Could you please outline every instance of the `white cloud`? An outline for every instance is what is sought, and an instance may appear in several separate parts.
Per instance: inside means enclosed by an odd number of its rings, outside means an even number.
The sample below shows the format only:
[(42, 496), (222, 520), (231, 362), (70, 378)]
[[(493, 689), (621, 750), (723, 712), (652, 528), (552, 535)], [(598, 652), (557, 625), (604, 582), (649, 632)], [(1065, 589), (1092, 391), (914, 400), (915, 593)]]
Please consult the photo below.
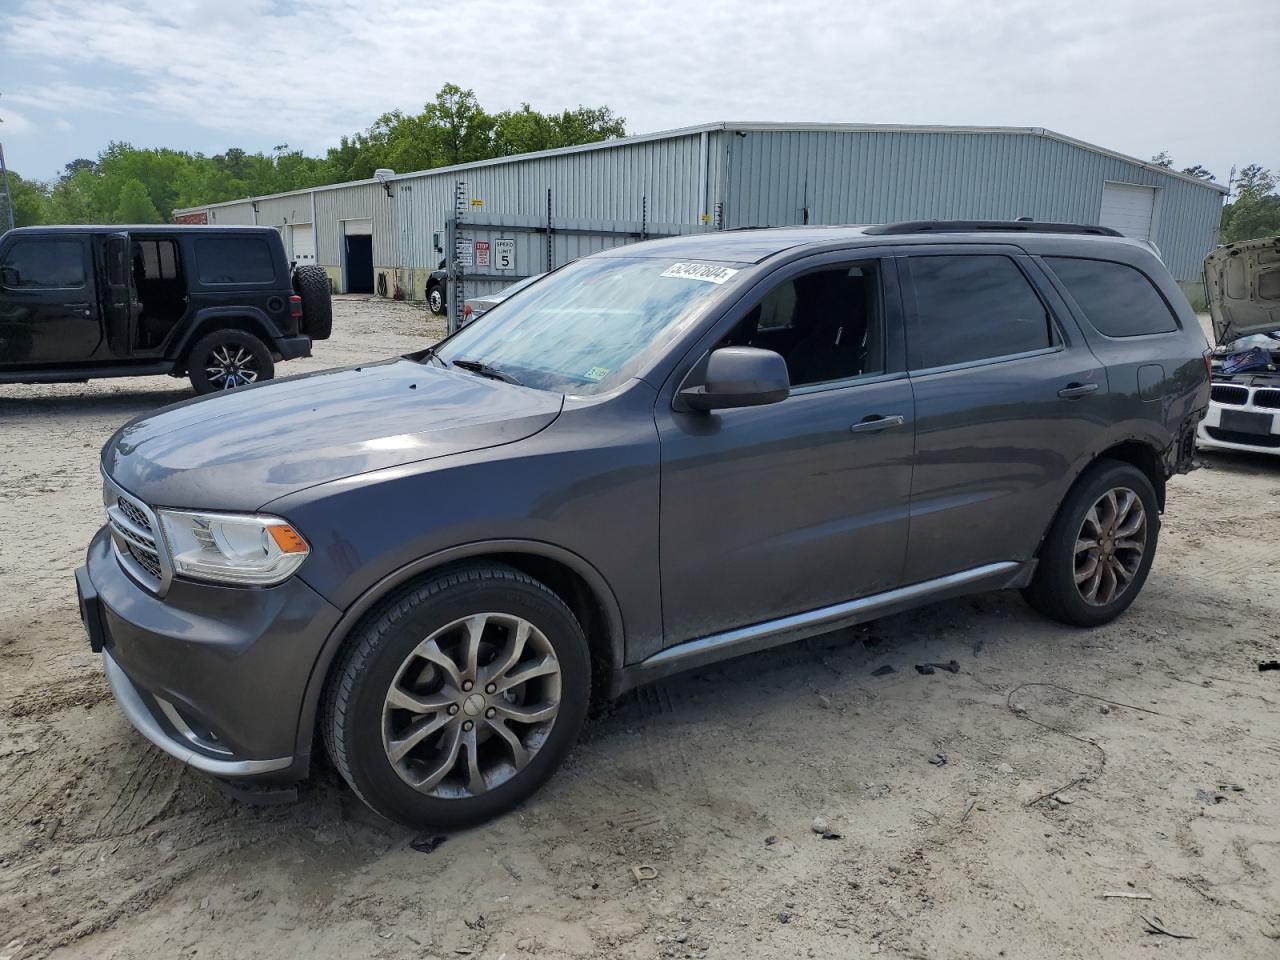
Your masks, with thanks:
[[(230, 141), (284, 142), (318, 151), (392, 108), (415, 110), (447, 80), (473, 87), (489, 109), (513, 107), (526, 100), (541, 109), (605, 103), (624, 115), (635, 132), (719, 119), (1040, 125), (1143, 156), (1168, 147), (1179, 164), (1203, 162), (1224, 178), (1229, 161), (1280, 164), (1280, 128), (1244, 121), (1262, 107), (1246, 107), (1223, 90), (1222, 65), (1257, 89), (1269, 89), (1280, 76), (1280, 28), (1270, 0), (1238, 0), (1231, 21), (1250, 28), (1223, 30), (1220, 10), (1195, 0), (1165, 0), (1156, 12), (1143, 0), (1080, 0), (1076, 3), (982, 0), (883, 0), (869, 4), (826, 0), (778, 2), (632, 0), (617, 5), (591, 0), (491, 0), (414, 2), (227, 0), (24, 0), (8, 19), (0, 54), (17, 72), (10, 99), (32, 110), (117, 110), (123, 118), (148, 116), (214, 130)], [(54, 63), (66, 76), (25, 83)]]

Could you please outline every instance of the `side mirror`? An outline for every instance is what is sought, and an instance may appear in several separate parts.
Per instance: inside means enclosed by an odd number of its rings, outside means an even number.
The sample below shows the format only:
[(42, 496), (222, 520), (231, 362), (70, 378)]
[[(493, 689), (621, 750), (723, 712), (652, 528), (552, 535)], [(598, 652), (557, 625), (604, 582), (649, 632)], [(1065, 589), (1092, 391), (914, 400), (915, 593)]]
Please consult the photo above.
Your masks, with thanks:
[(774, 351), (751, 347), (724, 347), (711, 352), (708, 358), (702, 384), (683, 388), (678, 395), (690, 408), (700, 411), (770, 404), (786, 399), (790, 391), (789, 375), (784, 358)]

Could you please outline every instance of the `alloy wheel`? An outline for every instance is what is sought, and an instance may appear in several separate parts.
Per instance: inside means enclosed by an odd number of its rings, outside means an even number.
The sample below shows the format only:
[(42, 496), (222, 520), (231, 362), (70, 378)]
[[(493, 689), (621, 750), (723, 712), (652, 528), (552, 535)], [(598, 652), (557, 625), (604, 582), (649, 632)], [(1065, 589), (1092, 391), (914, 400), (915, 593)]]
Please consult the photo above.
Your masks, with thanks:
[(428, 796), (450, 799), (478, 796), (506, 782), (526, 767), (547, 739), (560, 709), (561, 667), (551, 642), (535, 625), (515, 615), (484, 613), (453, 621), (422, 640), (400, 665), (383, 701), (383, 745), (388, 760), (404, 782)]
[(1081, 597), (1090, 605), (1105, 606), (1113, 602), (1131, 586), (1141, 564), (1147, 543), (1147, 518), (1141, 498), (1128, 487), (1116, 487), (1104, 493), (1087, 512), (1077, 535), (1074, 550), (1074, 580)]
[(444, 303), (443, 296), (439, 289), (439, 287), (431, 291), (429, 295), (429, 305), (431, 310), (437, 314), (442, 312)]
[(256, 382), (259, 375), (258, 363), (252, 352), (240, 344), (229, 343), (221, 345), (211, 350), (206, 360), (205, 372), (210, 385), (217, 389), (226, 390)]

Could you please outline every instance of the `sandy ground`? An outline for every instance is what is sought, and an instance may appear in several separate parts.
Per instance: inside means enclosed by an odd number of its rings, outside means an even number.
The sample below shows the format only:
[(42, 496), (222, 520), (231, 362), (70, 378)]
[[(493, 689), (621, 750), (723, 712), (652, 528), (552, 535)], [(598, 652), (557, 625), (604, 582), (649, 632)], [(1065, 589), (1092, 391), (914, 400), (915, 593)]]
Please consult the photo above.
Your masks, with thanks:
[[(1280, 945), (1280, 672), (1258, 672), (1257, 661), (1280, 656), (1275, 531), (1280, 520), (1280, 458), (1220, 457), (1172, 486), (1159, 557), (1145, 592), (1121, 621), (1093, 632), (1064, 629), (1035, 616), (1013, 593), (949, 602), (639, 690), (593, 723), (565, 769), (521, 811), (420, 853), (410, 833), (369, 815), (324, 767), (292, 806), (253, 809), (229, 800), (135, 735), (115, 707), (78, 623), (71, 572), (100, 519), (97, 449), (124, 419), (189, 395), (183, 383), (157, 378), (47, 387), (0, 386), (0, 957), (181, 957), (704, 957), (1127, 958), (1138, 956), (1276, 958)], [(335, 337), (285, 373), (374, 358), (419, 347), (440, 330), (416, 306), (341, 300)], [(960, 672), (919, 675), (913, 664), (955, 659)], [(839, 838), (821, 839), (810, 826), (823, 816)], [(1195, 940), (1148, 932), (1144, 917)], [(653, 866), (655, 879), (635, 880), (635, 865)]]

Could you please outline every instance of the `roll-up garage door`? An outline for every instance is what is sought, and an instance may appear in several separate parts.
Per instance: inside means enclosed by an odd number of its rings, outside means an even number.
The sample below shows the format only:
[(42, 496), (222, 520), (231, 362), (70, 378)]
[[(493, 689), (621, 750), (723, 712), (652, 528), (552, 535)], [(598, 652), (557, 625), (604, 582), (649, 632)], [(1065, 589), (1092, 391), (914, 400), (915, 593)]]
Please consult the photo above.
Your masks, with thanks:
[(297, 264), (309, 264), (315, 262), (315, 255), (314, 232), (311, 224), (295, 224), (290, 227), (291, 235), (291, 257)]
[(1100, 224), (1117, 230), (1126, 237), (1150, 240), (1156, 188), (1124, 183), (1106, 182), (1103, 189)]

